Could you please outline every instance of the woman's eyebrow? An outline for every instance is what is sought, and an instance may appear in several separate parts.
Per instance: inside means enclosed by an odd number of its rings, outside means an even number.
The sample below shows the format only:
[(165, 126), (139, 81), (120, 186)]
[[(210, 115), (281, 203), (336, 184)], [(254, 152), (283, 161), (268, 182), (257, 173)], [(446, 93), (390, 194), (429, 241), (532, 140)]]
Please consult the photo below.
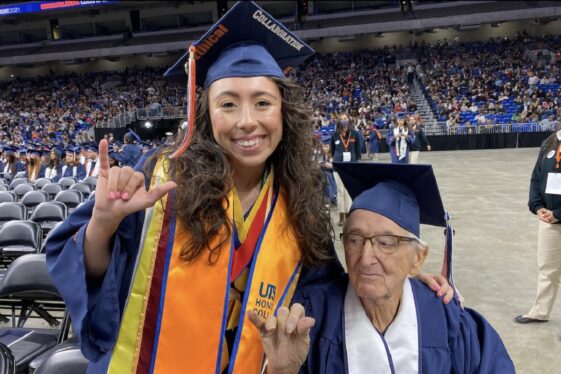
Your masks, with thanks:
[[(223, 96), (230, 96), (238, 98), (241, 96), (238, 92), (230, 90), (226, 90), (224, 91), (220, 91), (214, 98), (215, 100)], [(267, 91), (256, 91), (251, 94), (251, 97), (266, 96), (267, 96), (273, 99), (278, 100), (277, 96)]]

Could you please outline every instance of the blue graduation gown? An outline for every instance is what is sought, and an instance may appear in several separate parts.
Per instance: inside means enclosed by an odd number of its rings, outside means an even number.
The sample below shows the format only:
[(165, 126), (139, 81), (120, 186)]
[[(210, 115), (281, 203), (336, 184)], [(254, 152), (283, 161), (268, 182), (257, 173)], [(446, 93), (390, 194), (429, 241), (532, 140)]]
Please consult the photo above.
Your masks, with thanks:
[(397, 155), (395, 149), (397, 140), (393, 133), (393, 129), (388, 130), (386, 141), (390, 148), (389, 153), (390, 151), (391, 161), (392, 163), (396, 163), (405, 164), (409, 163), (409, 159), (410, 145), (415, 141), (415, 136), (413, 131), (409, 131), (407, 137), (401, 141), (405, 140), (407, 142), (406, 147), (406, 156), (400, 160)]
[[(78, 180), (82, 180), (86, 178), (86, 172), (84, 166), (81, 164), (77, 164), (76, 169), (76, 175), (73, 175), (73, 167), (69, 166), (65, 168), (64, 172), (60, 178), (57, 179), (59, 179), (63, 177), (74, 177), (78, 179)], [(61, 174), (63, 168), (61, 166)]]
[[(82, 353), (89, 360), (88, 373), (106, 373), (113, 347), (117, 339), (121, 320), (133, 275), (135, 262), (139, 248), (145, 213), (141, 211), (127, 216), (121, 223), (112, 240), (112, 253), (109, 265), (104, 278), (98, 283), (89, 282), (86, 278), (83, 253), (83, 246), (86, 228), (92, 213), (94, 199), (75, 210), (51, 235), (46, 245), (47, 266), (51, 277), (64, 299), (70, 315), (74, 329), (80, 341)], [(316, 285), (342, 275), (344, 271), (335, 254), (334, 248), (332, 248), (333, 260), (323, 268), (309, 268), (303, 267), (297, 287)], [(135, 168), (140, 171), (143, 166), (139, 163)]]
[(25, 164), (21, 161), (17, 161), (15, 165), (15, 173), (21, 172), (26, 170)]
[[(57, 165), (56, 170), (56, 175), (52, 178), (51, 178), (54, 184), (55, 183), (59, 181), (59, 180), (62, 176), (62, 169), (63, 163), (61, 162)], [(46, 174), (46, 170), (45, 168), (45, 172)]]
[[(468, 308), (462, 309), (455, 299), (445, 306), (440, 298), (435, 297), (434, 292), (415, 279), (410, 279), (417, 310), (419, 333), (419, 373), (439, 374), (444, 373), (455, 373), (506, 374), (515, 373), (514, 366), (498, 334), (480, 314)], [(304, 366), (300, 369), (300, 374), (339, 374), (348, 372), (344, 328), (344, 302), (349, 278), (344, 274), (332, 282), (300, 287), (292, 300), (305, 306), (306, 314), (315, 318), (316, 322), (311, 332), (310, 351)]]
[(133, 144), (126, 144), (122, 153), (115, 155), (115, 159), (120, 162), (120, 167), (127, 166), (134, 167), (142, 156), (142, 152), (139, 147)]

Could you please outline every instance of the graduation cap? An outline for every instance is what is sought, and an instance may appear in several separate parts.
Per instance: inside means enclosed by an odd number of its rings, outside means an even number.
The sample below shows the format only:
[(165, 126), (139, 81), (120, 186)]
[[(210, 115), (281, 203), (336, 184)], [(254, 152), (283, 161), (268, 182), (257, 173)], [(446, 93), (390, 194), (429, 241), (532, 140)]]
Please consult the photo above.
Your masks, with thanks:
[(431, 165), (390, 164), (374, 163), (348, 163), (334, 162), (334, 166), (353, 201), (349, 213), (358, 209), (368, 210), (383, 215), (420, 239), (420, 224), (424, 224), (446, 228), (446, 247), (443, 264), (443, 273), (447, 276), (449, 283), (453, 285), (452, 270), (452, 239), (453, 231), (450, 225), (450, 215), (445, 211), (439, 191), (437, 182)]
[(163, 75), (170, 78), (184, 77), (187, 71), (188, 119), (182, 127), (187, 128), (181, 146), (169, 157), (174, 158), (186, 151), (192, 138), (195, 115), (195, 85), (207, 88), (216, 80), (229, 77), (252, 77), (263, 76), (284, 78), (283, 69), (296, 67), (315, 52), (315, 51), (253, 1), (239, 1), (197, 41), (190, 46), (188, 51)]
[(74, 155), (80, 151), (80, 146), (76, 144), (71, 144), (65, 148), (65, 152), (68, 153), (74, 154)]
[(27, 153), (30, 155), (34, 156), (39, 156), (39, 158), (42, 154), (42, 150), (39, 147), (35, 145), (32, 145), (27, 148)]
[(131, 138), (138, 142), (142, 141), (141, 140), (141, 137), (135, 132), (131, 129), (129, 129), (129, 131), (126, 135), (130, 136)]
[(5, 155), (14, 154), (16, 150), (16, 148), (14, 147), (9, 145), (5, 145), (7, 146), (4, 146), (3, 151), (7, 154)]
[(332, 135), (327, 134), (322, 134), (321, 137), (321, 143), (324, 144), (330, 144)]
[(98, 152), (99, 148), (98, 144), (94, 142), (93, 142), (86, 144), (86, 149), (87, 151)]

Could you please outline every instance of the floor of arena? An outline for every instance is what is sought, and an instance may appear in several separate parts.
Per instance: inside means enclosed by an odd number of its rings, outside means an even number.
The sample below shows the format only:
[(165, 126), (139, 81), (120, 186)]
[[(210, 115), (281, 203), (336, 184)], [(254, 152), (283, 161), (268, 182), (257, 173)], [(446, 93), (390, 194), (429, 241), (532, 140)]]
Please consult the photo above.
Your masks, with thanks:
[[(535, 296), (537, 271), (536, 265), (537, 217), (530, 213), (527, 206), (530, 177), (538, 152), (537, 148), (526, 149), (510, 149), (442, 152), (421, 152), (419, 163), (429, 163), (433, 165), (445, 207), (452, 214), (452, 222), (456, 232), (454, 243), (454, 278), (458, 288), (465, 299), (465, 306), (473, 308), (485, 316), (500, 334), (510, 354), (519, 373), (553, 374), (561, 371), (561, 306), (559, 301), (555, 306), (549, 323), (520, 325), (513, 321), (514, 316), (528, 312)], [(421, 230), (421, 237), (430, 244), (430, 255), (423, 269), (427, 272), (435, 274), (440, 272), (444, 242), (443, 229), (424, 225)], [(389, 162), (389, 154), (381, 154), (378, 162)], [(337, 239), (336, 246), (343, 263), (341, 244)], [(336, 224), (339, 215), (332, 209), (332, 218)], [(341, 229), (335, 225), (337, 238)]]

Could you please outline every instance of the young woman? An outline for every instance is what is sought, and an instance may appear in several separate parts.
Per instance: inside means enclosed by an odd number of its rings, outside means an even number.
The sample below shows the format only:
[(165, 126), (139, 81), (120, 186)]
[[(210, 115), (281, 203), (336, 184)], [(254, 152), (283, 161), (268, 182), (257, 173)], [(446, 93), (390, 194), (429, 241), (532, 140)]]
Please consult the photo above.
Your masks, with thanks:
[(26, 178), (32, 183), (36, 181), (37, 179), (45, 176), (45, 171), (46, 167), (42, 164), (40, 151), (36, 150), (31, 150), (28, 154), (26, 169), (24, 176)]
[[(259, 373), (264, 362), (258, 330), (247, 320), (250, 309), (264, 318), (289, 305), (296, 288), (310, 282), (319, 282), (342, 272), (342, 267), (334, 257), (329, 216), (324, 207), (322, 172), (313, 161), (310, 115), (300, 88), (284, 77), (279, 52), (292, 47), (292, 64), (309, 56), (313, 51), (253, 2), (239, 2), (190, 50), (188, 65), (193, 73), (196, 53), (197, 82), (203, 89), (188, 133), (181, 132), (175, 147), (151, 154), (144, 168), (146, 175), (129, 167), (109, 168), (107, 140), (100, 142), (100, 167), (95, 201), (87, 203), (53, 233), (47, 245), (47, 262), (50, 273), (66, 302), (84, 354), (91, 361), (88, 373), (173, 372), (200, 373)], [(293, 45), (263, 26), (263, 21), (287, 32)], [(183, 57), (168, 73), (182, 72), (185, 61)], [(190, 95), (194, 95), (194, 78), (190, 75)], [(281, 371), (286, 363), (271, 367), (272, 372)]]
[(10, 174), (12, 178), (16, 175), (15, 174), (21, 171), (25, 171), (25, 165), (20, 161), (18, 159), (15, 154), (15, 148), (11, 147), (6, 147), (4, 150), (4, 159), (2, 163), (2, 167), (1, 172)]
[(405, 164), (409, 163), (409, 156), (410, 146), (415, 140), (414, 132), (408, 127), (404, 116), (397, 119), (397, 125), (394, 127), (389, 129), (386, 140), (390, 148), (390, 154), (392, 163), (401, 163)]
[(50, 178), (53, 182), (57, 182), (61, 173), (62, 165), (61, 154), (59, 150), (53, 149), (49, 154), (49, 159), (46, 166), (45, 173), (45, 178)]

